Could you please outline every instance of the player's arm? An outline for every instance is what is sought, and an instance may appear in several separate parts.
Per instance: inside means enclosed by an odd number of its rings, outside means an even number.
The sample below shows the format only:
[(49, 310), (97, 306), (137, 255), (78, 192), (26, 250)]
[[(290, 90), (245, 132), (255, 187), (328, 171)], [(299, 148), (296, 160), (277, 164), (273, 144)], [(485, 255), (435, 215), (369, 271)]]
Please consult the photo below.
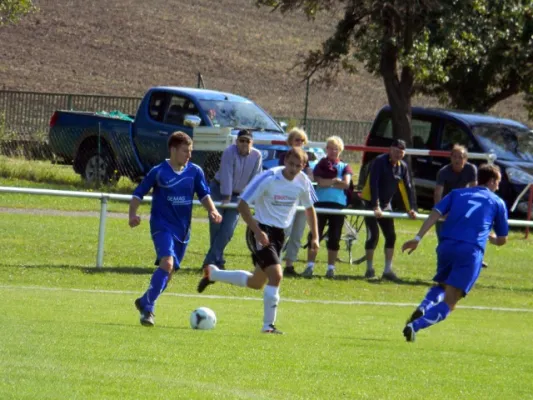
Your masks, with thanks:
[(207, 211), (210, 219), (215, 223), (219, 223), (222, 221), (222, 217), (219, 213), (214, 204), (209, 194), (200, 199), (203, 206)]
[(141, 217), (137, 215), (138, 209), (144, 197), (151, 189), (155, 184), (158, 171), (157, 167), (153, 167), (133, 192), (132, 199), (129, 206), (129, 226), (133, 228), (139, 225), (141, 221)]
[(433, 209), (426, 220), (424, 222), (415, 238), (410, 240), (406, 242), (402, 245), (402, 252), (409, 249), (408, 254), (411, 254), (417, 247), (419, 243), (423, 237), (439, 219), (441, 215), (440, 211), (436, 209)]
[(507, 240), (507, 236), (496, 236), (492, 231), (489, 235), (489, 242), (494, 245), (498, 246), (502, 246), (506, 244)]
[(254, 234), (256, 238), (256, 240), (264, 246), (267, 246), (269, 243), (268, 235), (262, 231), (252, 214), (250, 207), (246, 201), (240, 198), (237, 209), (245, 222)]

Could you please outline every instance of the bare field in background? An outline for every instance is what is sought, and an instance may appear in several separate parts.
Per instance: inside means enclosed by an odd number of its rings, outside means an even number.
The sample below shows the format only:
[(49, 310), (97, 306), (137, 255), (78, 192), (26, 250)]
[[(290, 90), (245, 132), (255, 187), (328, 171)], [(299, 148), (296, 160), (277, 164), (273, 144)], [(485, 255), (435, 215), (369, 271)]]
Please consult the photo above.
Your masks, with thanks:
[[(202, 72), (207, 87), (237, 93), (254, 99), (273, 115), (300, 117), (304, 114), (305, 88), (297, 69), (292, 69), (298, 54), (314, 49), (334, 30), (336, 18), (325, 15), (311, 22), (301, 13), (282, 15), (267, 8), (257, 8), (252, 0), (173, 0), (142, 2), (134, 0), (119, 0), (111, 2), (103, 0), (36, 0), (41, 11), (24, 19), (21, 23), (1, 28), (0, 87), (4, 89), (39, 91), (141, 96), (147, 88), (156, 85), (195, 86), (197, 73)], [(358, 76), (341, 76), (337, 84), (329, 88), (310, 86), (308, 117), (346, 120), (372, 120), (379, 108), (387, 102), (382, 81), (362, 71)], [(528, 122), (519, 96), (503, 102), (492, 113)], [(434, 99), (416, 98), (412, 105), (437, 105)]]

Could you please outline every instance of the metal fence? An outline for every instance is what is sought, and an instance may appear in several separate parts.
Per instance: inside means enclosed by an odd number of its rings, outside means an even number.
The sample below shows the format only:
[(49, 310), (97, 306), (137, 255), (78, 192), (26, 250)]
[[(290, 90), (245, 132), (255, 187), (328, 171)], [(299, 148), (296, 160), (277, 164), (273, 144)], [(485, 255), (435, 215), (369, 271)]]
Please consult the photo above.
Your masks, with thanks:
[[(69, 110), (98, 112), (118, 110), (126, 114), (135, 114), (141, 99), (136, 97), (50, 93), (43, 93), (0, 90), (0, 154), (11, 156), (20, 156), (30, 159), (49, 159), (54, 156), (47, 145), (49, 120), (55, 110)], [(363, 121), (343, 121), (308, 118), (305, 128), (311, 141), (323, 141), (328, 137), (334, 135), (342, 137), (346, 143), (361, 144), (370, 129), (371, 122)], [(303, 124), (303, 119), (291, 117), (281, 117), (276, 120), (287, 122), (291, 126)], [(349, 161), (357, 161), (358, 154), (351, 155), (345, 154), (356, 159)]]

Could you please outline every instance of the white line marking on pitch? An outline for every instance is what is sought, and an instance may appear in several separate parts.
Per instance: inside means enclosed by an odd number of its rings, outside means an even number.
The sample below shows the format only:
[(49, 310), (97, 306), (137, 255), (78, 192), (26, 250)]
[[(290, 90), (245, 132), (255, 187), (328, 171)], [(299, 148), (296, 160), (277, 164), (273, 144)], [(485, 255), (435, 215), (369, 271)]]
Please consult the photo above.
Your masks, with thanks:
[[(337, 300), (314, 300), (282, 298), (283, 302), (299, 303), (306, 304), (326, 304), (349, 305), (363, 305), (378, 306), (401, 307), (415, 307), (419, 304), (411, 303), (381, 302), (351, 300), (347, 301)], [(136, 295), (140, 292), (113, 290), (81, 289), (71, 288), (50, 287), (30, 286), (22, 286), (0, 285), (0, 289), (13, 290), (32, 290), (55, 291), (64, 291), (88, 293), (111, 294), (129, 294)], [(166, 292), (165, 296), (192, 298), (198, 298), (247, 301), (263, 301), (263, 299), (258, 297), (243, 297), (233, 296), (211, 295), (173, 293)], [(518, 312), (533, 313), (533, 309), (523, 308), (491, 307), (485, 306), (459, 306), (456, 308), (475, 310), (499, 311), (508, 312)]]

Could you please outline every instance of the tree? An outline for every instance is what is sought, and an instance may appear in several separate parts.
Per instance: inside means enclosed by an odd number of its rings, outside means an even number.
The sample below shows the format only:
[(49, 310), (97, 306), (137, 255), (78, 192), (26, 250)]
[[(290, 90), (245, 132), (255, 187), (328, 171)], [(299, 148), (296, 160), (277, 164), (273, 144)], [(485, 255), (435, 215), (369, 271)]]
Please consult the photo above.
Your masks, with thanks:
[(32, 0), (0, 0), (0, 26), (6, 25), (10, 23), (16, 23), (25, 15), (36, 10)]
[(343, 69), (353, 73), (357, 71), (357, 64), (361, 62), (368, 71), (382, 77), (391, 109), (394, 136), (405, 140), (411, 145), (411, 99), (415, 89), (416, 65), (414, 57), (415, 48), (420, 52), (423, 47), (417, 44), (421, 39), (428, 41), (427, 26), (437, 18), (450, 14), (455, 7), (463, 7), (467, 0), (321, 0), (257, 0), (257, 5), (266, 5), (283, 13), (300, 9), (304, 11), (309, 18), (314, 19), (319, 12), (329, 12), (334, 16), (342, 13), (334, 34), (323, 43), (321, 49), (311, 51), (300, 60), (305, 77), (309, 78), (317, 74), (320, 80), (329, 83), (333, 82), (339, 72)]
[[(497, 103), (513, 95), (520, 93), (526, 94), (526, 103), (532, 117), (533, 103), (533, 1), (478, 0), (472, 3), (472, 8), (461, 15), (455, 15), (445, 20), (436, 20), (424, 30), (424, 40), (417, 42), (412, 59), (423, 73), (416, 75), (417, 85), (416, 90), (425, 94), (437, 96), (442, 104), (459, 109), (481, 112), (487, 112)], [(429, 60), (442, 66), (439, 71), (427, 65)]]

